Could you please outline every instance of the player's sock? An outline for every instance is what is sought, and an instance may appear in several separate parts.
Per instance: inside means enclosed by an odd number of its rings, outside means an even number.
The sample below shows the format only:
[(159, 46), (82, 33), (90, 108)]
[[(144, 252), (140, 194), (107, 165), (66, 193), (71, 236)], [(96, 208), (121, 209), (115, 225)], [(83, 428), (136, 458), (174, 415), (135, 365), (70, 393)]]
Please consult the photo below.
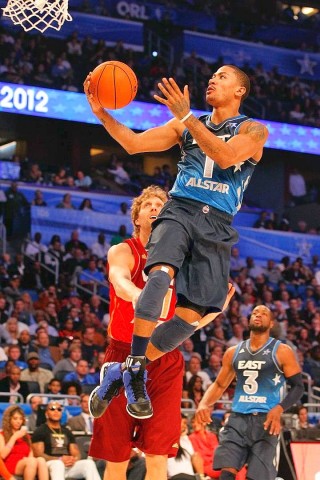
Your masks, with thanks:
[(133, 334), (132, 340), (131, 351), (131, 355), (136, 356), (145, 356), (145, 354), (149, 341), (150, 337), (144, 337), (137, 335)]

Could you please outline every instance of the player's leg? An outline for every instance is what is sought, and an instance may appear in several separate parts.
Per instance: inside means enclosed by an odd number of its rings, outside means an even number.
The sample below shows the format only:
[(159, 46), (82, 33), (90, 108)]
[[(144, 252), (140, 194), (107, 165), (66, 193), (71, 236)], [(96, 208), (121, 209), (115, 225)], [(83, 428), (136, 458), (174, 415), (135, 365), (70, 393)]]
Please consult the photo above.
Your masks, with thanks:
[(103, 480), (126, 480), (127, 476), (126, 474), (128, 465), (129, 464), (129, 460), (125, 462), (123, 462), (117, 463), (108, 461), (104, 472)]
[(154, 455), (146, 454), (146, 460), (147, 474), (145, 480), (167, 480), (167, 455)]

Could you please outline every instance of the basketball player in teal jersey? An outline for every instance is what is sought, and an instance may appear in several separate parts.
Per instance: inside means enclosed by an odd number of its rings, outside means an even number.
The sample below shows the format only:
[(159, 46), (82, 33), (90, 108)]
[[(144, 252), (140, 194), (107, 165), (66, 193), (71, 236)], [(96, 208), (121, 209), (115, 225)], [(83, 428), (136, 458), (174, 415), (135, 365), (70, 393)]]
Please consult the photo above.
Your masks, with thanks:
[[(282, 413), (300, 400), (304, 390), (300, 367), (291, 348), (270, 336), (270, 330), (273, 325), (271, 310), (260, 304), (252, 312), (249, 324), (250, 338), (237, 346), (229, 348), (224, 355), (221, 369), (214, 383), (210, 385), (199, 405), (196, 414), (197, 420), (206, 423), (210, 423), (212, 406), (222, 395), (236, 376), (237, 382), (232, 407), (232, 412), (220, 435), (220, 445), (215, 451), (213, 469), (222, 470), (219, 479), (224, 480), (235, 480), (237, 472), (246, 464), (248, 464), (247, 480), (274, 480), (277, 474), (276, 463), (276, 450), (280, 428), (280, 417)], [(289, 391), (284, 397), (284, 385), (286, 381), (291, 387)]]
[[(164, 125), (137, 134), (120, 123), (101, 107), (90, 93), (90, 73), (84, 83), (84, 89), (93, 112), (102, 123), (109, 134), (130, 154), (166, 150), (177, 144), (181, 146), (181, 158), (178, 164), (178, 175), (170, 194), (171, 199), (167, 203), (154, 223), (148, 247), (148, 258), (145, 270), (148, 280), (139, 297), (134, 300), (135, 308), (134, 331), (131, 353), (124, 365), (116, 364), (109, 368), (91, 404), (91, 414), (95, 414), (94, 403), (104, 402), (106, 407), (121, 377), (125, 388), (128, 413), (137, 418), (149, 418), (152, 414), (152, 407), (146, 388), (147, 373), (145, 369), (146, 361), (152, 361), (177, 347), (201, 325), (201, 320), (207, 313), (221, 311), (227, 295), (231, 247), (238, 241), (238, 235), (231, 225), (233, 217), (240, 208), (244, 192), (248, 185), (256, 165), (261, 159), (268, 132), (265, 126), (239, 113), (241, 102), (249, 95), (250, 81), (246, 74), (235, 66), (225, 65), (217, 70), (209, 81), (206, 93), (206, 101), (213, 107), (212, 113), (196, 118), (190, 109), (190, 99), (187, 85), (181, 90), (172, 78), (163, 78), (158, 86), (163, 96), (154, 95), (155, 99), (168, 107), (174, 117)], [(174, 318), (154, 329), (160, 315), (164, 297), (173, 277), (176, 277), (177, 303)]]

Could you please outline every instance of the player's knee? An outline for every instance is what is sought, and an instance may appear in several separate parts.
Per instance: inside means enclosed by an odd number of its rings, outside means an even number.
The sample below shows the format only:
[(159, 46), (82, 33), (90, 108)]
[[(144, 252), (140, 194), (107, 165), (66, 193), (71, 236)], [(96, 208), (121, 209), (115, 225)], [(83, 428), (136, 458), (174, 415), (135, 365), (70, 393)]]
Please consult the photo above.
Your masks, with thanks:
[(171, 277), (165, 269), (158, 270), (155, 270), (150, 273), (146, 284), (138, 299), (135, 309), (135, 315), (136, 317), (156, 322), (160, 317), (162, 308), (163, 300), (168, 290), (171, 281)]
[(171, 351), (178, 347), (181, 343), (192, 335), (196, 329), (196, 325), (192, 325), (176, 315), (172, 319), (168, 321), (163, 323), (156, 328), (153, 333), (150, 340), (153, 346), (162, 352), (166, 353)]
[(220, 475), (219, 480), (235, 480), (236, 476), (236, 474), (226, 470), (222, 470)]

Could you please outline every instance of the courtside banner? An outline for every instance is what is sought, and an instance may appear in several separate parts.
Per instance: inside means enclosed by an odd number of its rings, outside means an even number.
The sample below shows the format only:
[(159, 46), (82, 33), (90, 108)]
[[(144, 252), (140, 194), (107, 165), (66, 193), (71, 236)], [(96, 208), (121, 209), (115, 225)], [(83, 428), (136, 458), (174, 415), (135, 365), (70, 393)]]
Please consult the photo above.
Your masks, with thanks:
[[(0, 112), (42, 117), (100, 125), (99, 121), (93, 114), (84, 94), (24, 85), (0, 82)], [(318, 155), (320, 150), (320, 129), (316, 128), (264, 120), (259, 120), (267, 126), (270, 135), (266, 144), (266, 148), (313, 154)], [(143, 130), (163, 124), (173, 117), (170, 111), (164, 105), (134, 101), (130, 105), (118, 110), (113, 110), (112, 115), (118, 120), (130, 128), (138, 130)], [(200, 115), (208, 112), (193, 109), (195, 115)]]

